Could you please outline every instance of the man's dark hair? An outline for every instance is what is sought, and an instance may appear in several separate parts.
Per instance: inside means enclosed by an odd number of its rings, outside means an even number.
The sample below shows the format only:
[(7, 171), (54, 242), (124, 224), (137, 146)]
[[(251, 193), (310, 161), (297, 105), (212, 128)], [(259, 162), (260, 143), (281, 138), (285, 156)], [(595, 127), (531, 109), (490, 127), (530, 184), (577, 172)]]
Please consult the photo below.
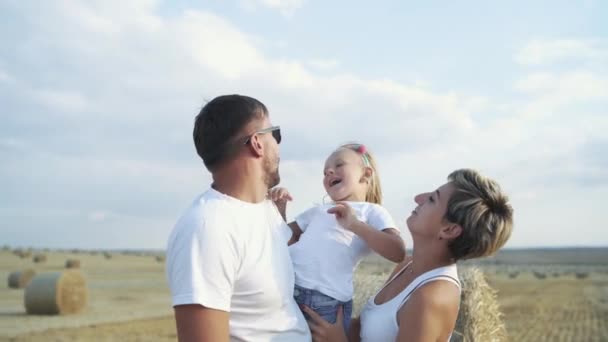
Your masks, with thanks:
[(266, 106), (258, 100), (251, 97), (240, 95), (226, 95), (216, 97), (205, 105), (195, 119), (193, 134), (194, 142), (198, 155), (201, 157), (207, 169), (211, 171), (216, 167), (231, 157), (232, 152), (236, 150), (236, 146), (239, 132), (254, 119), (260, 119), (269, 114), (268, 113)]

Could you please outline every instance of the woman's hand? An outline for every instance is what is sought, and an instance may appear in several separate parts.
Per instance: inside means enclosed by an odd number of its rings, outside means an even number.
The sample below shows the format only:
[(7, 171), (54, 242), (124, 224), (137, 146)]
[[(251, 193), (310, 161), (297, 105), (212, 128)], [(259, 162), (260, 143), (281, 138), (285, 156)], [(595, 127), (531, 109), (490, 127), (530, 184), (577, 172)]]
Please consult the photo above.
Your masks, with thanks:
[(334, 325), (325, 320), (310, 308), (308, 306), (302, 305), (303, 311), (309, 315), (310, 319), (308, 323), (312, 333), (313, 342), (348, 342), (347, 338), (344, 331), (343, 322), (343, 306), (338, 307), (336, 322)]
[(330, 208), (327, 212), (331, 214), (334, 214), (339, 224), (343, 227), (347, 229), (352, 231), (355, 224), (360, 221), (356, 217), (355, 212), (347, 203), (343, 202), (337, 202), (335, 207)]
[(286, 206), (288, 201), (292, 201), (293, 199), (291, 195), (287, 189), (282, 187), (276, 187), (269, 190), (268, 195), (269, 199), (273, 201), (273, 202), (277, 207), (280, 213), (284, 220), (286, 220)]

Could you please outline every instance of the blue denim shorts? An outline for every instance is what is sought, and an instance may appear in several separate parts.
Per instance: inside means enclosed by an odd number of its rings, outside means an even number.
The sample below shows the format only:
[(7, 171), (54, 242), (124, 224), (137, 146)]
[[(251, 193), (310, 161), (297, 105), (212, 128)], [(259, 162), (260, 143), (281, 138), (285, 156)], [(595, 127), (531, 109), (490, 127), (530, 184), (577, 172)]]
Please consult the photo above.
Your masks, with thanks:
[[(351, 319), (353, 305), (353, 301), (351, 300), (344, 302), (339, 301), (316, 290), (308, 289), (295, 285), (294, 292), (295, 301), (300, 305), (305, 305), (309, 307), (324, 319), (330, 323), (336, 323), (338, 306), (343, 306), (343, 325), (347, 335)], [(304, 312), (305, 319), (309, 320), (311, 318)]]

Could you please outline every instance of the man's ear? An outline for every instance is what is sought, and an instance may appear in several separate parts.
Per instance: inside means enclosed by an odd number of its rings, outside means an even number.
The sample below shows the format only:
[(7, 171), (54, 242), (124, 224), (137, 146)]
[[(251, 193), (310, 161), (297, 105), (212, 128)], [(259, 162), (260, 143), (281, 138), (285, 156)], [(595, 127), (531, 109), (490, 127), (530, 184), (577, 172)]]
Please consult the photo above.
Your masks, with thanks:
[(448, 223), (440, 230), (439, 235), (439, 239), (450, 240), (451, 240), (458, 238), (461, 234), (462, 236), (463, 231), (462, 227), (460, 225), (452, 223)]
[(253, 154), (257, 157), (260, 157), (264, 155), (264, 147), (260, 138), (258, 134), (256, 134), (252, 136), (248, 145)]

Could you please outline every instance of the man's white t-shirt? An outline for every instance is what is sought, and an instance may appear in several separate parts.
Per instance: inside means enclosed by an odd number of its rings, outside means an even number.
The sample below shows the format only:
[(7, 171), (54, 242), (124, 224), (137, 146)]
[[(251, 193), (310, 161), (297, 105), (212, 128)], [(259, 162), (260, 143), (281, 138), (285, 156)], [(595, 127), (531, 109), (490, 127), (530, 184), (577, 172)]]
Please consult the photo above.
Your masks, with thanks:
[[(319, 291), (340, 301), (349, 301), (353, 296), (353, 273), (360, 260), (371, 251), (364, 240), (352, 232), (340, 226), (334, 215), (326, 213), (328, 209), (334, 206), (333, 204), (314, 206), (298, 216), (294, 219), (303, 232), (298, 242), (289, 247), (296, 275), (296, 284), (302, 287)], [(396, 228), (393, 219), (386, 209), (377, 204), (365, 202), (347, 202), (354, 210), (358, 219), (379, 230), (383, 230), (387, 228)]]
[(293, 297), (294, 283), (294, 273), (287, 245), (291, 232), (272, 203), (268, 201), (252, 204), (224, 195), (213, 189), (209, 189), (195, 200), (191, 206), (178, 221), (169, 238), (167, 250), (167, 275), (174, 306), (189, 304), (196, 304), (230, 313), (230, 341), (311, 341), (310, 331), (302, 314)]

